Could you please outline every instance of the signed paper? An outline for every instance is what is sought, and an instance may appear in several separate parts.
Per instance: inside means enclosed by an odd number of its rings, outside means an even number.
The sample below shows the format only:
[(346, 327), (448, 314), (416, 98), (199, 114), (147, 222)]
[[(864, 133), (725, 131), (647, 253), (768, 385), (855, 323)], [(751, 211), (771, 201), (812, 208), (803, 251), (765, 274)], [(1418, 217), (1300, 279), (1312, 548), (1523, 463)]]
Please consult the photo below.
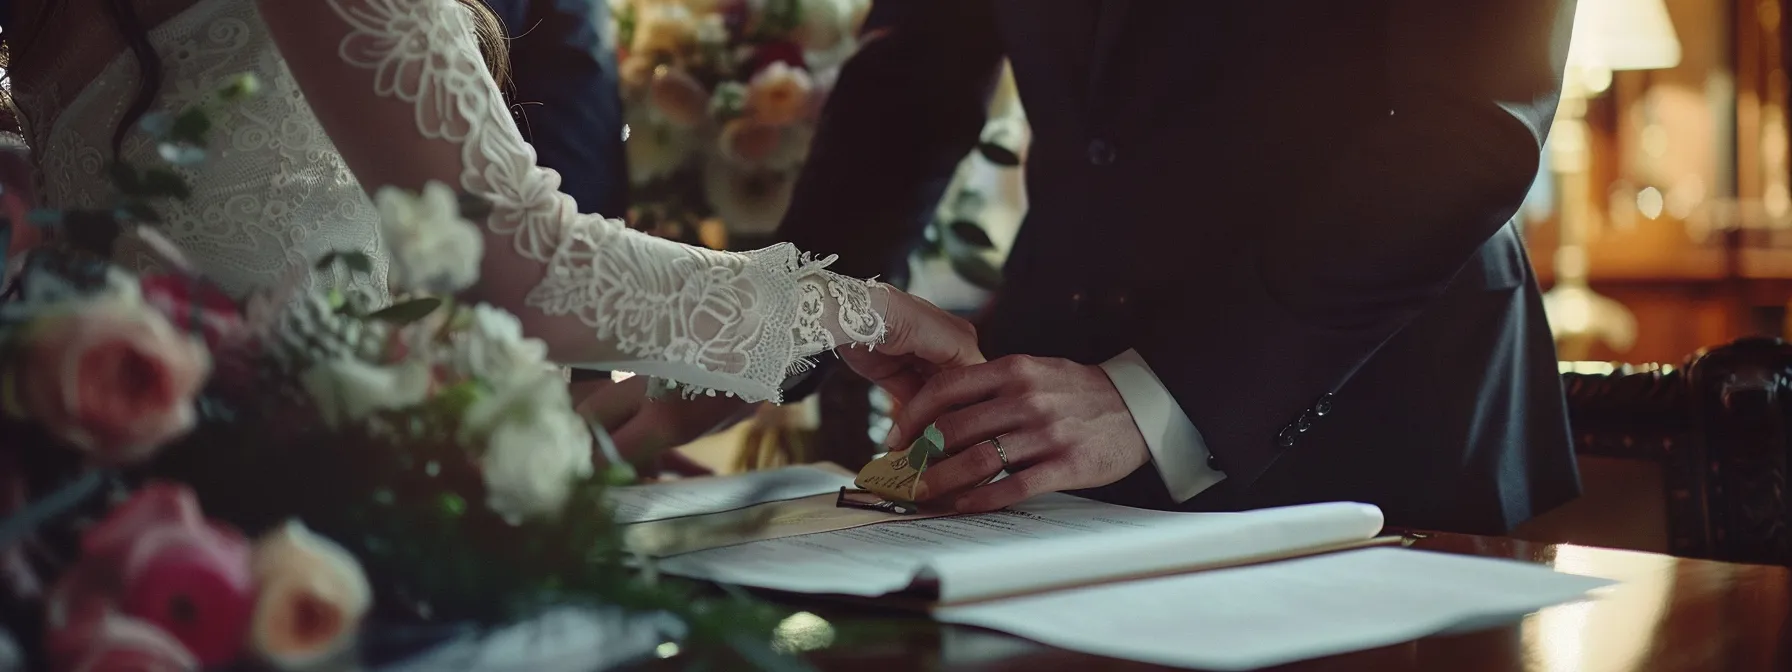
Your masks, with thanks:
[(876, 597), (923, 585), (943, 603), (979, 600), (1094, 581), (1143, 575), (1169, 568), (1370, 540), (1382, 526), (1380, 511), (1372, 506), (1346, 503), (1320, 504), (1243, 513), (1179, 513), (1135, 509), (1053, 493), (995, 513), (900, 521), (707, 550), (663, 559), (658, 565), (664, 572), (749, 586), (806, 593), (828, 593)]
[(861, 508), (838, 507), (838, 491), (794, 500), (780, 501), (718, 513), (643, 522), (624, 526), (624, 545), (632, 551), (654, 556), (667, 556), (747, 543), (842, 530), (877, 523), (932, 517), (945, 514), (914, 513), (904, 514)]
[(661, 483), (614, 488), (607, 492), (619, 523), (631, 523), (728, 511), (774, 501), (795, 499), (825, 493), (835, 493), (840, 487), (852, 485), (851, 473), (833, 464), (795, 466), (728, 476), (686, 479)]
[(1076, 589), (935, 610), (938, 620), (995, 629), (1066, 649), (1157, 664), (1219, 671), (1256, 669), (1312, 658), (1399, 643), (1436, 633), (1510, 621), (1542, 607), (1575, 600), (1612, 581), (1565, 574), (1535, 564), (1380, 547), (1281, 562)]

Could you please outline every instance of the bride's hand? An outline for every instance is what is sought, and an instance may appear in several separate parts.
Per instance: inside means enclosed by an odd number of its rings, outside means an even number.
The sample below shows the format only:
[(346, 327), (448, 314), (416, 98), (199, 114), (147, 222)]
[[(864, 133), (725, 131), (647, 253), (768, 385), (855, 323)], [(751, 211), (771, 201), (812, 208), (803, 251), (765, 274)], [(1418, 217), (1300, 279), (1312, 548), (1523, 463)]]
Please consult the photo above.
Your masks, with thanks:
[(932, 375), (941, 370), (983, 363), (985, 359), (978, 348), (976, 330), (972, 324), (925, 301), (887, 285), (880, 285), (873, 293), (873, 304), (880, 303), (887, 331), (884, 342), (871, 348), (860, 346), (839, 348), (839, 354), (849, 367), (887, 391), (899, 401), (908, 401)]

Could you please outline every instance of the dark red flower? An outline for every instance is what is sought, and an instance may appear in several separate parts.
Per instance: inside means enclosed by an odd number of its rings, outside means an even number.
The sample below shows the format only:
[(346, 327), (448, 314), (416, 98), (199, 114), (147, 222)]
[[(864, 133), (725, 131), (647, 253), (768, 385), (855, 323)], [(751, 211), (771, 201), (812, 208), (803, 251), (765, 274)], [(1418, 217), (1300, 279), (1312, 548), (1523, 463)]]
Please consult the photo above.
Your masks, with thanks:
[(237, 340), (244, 331), (243, 312), (233, 299), (215, 287), (199, 279), (177, 274), (146, 275), (139, 280), (142, 294), (146, 302), (164, 314), (177, 328), (202, 334), (209, 348), (216, 350), (220, 344)]
[(806, 63), (802, 47), (794, 42), (782, 41), (763, 43), (756, 47), (749, 62), (749, 67), (745, 74), (747, 78), (775, 62), (783, 62), (793, 68), (806, 69)]

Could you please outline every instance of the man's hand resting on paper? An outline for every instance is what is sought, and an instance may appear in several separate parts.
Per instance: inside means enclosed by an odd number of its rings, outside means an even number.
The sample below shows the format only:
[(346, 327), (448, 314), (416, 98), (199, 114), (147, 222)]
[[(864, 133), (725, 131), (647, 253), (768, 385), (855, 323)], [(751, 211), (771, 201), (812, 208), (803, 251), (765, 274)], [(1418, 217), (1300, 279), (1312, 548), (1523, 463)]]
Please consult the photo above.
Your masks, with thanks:
[[(932, 423), (942, 433), (948, 458), (927, 466), (915, 496), (920, 501), (949, 502), (960, 513), (997, 510), (1043, 493), (1103, 486), (1119, 480), (1150, 461), (1150, 452), (1122, 397), (1101, 367), (1079, 364), (1066, 359), (1011, 356), (983, 364), (937, 372), (895, 413), (890, 445), (906, 448)], [(998, 437), (1007, 461), (1008, 478), (984, 484), (1005, 469), (992, 440)]]

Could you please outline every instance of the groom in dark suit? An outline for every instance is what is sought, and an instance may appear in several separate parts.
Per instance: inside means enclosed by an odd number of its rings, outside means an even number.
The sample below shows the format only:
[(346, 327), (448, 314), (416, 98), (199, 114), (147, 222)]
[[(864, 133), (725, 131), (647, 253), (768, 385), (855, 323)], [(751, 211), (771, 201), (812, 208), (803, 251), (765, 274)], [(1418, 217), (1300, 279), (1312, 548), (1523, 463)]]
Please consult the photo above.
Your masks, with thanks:
[(601, 29), (609, 22), (608, 4), (603, 0), (486, 0), (503, 23), (509, 39), (512, 79), (509, 102), (519, 108), (519, 128), (536, 150), (541, 164), (561, 174), (561, 190), (575, 198), (581, 212), (622, 218), (628, 205), (628, 183), (623, 144), (623, 111), (617, 80), (614, 44), (609, 43)]
[[(1002, 58), (1009, 58), (1034, 136), (1026, 166), (1030, 212), (1007, 261), (1005, 287), (981, 328), (990, 363), (937, 375), (896, 414), (898, 447), (936, 420), (955, 456), (930, 467), (922, 496), (985, 511), (1040, 492), (1083, 489), (1105, 499), (1150, 507), (1225, 510), (1340, 499), (1377, 503), (1393, 525), (1497, 533), (1577, 496), (1578, 486), (1552, 342), (1513, 215), (1531, 184), (1555, 107), (1573, 12), (1573, 0), (1290, 2), (1191, 2), (1172, 0), (886, 0), (876, 3), (865, 28), (871, 37), (838, 79), (782, 234), (803, 249), (841, 254), (835, 270), (862, 277), (887, 272), (903, 257), (985, 121), (985, 101)], [(1009, 478), (977, 486), (1003, 469)]]

